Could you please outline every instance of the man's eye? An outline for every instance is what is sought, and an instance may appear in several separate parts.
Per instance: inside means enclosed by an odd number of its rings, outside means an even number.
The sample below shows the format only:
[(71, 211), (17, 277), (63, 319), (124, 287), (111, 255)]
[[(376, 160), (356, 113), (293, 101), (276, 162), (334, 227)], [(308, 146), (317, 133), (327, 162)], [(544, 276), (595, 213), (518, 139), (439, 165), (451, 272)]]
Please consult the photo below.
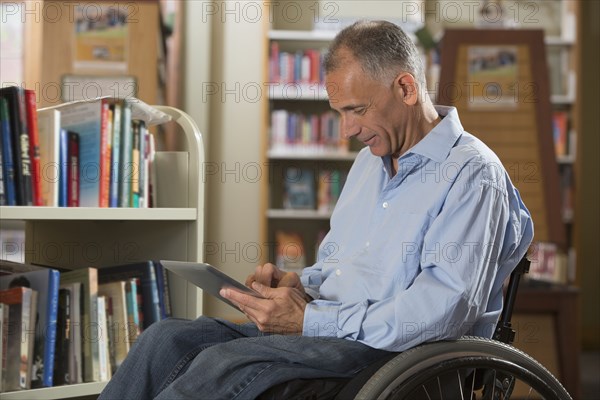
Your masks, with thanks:
[(366, 109), (364, 108), (357, 108), (353, 110), (355, 114), (359, 115), (363, 115), (365, 113)]

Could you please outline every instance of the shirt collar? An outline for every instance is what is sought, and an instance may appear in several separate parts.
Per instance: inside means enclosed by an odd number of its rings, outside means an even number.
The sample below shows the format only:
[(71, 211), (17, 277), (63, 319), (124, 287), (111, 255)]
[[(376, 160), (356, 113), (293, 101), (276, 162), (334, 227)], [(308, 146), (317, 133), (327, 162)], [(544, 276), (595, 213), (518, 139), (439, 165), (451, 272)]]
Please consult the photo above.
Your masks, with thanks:
[(411, 153), (418, 154), (441, 163), (446, 159), (452, 148), (464, 130), (458, 116), (457, 108), (449, 106), (435, 106), (435, 109), (442, 118), (441, 122), (439, 123), (420, 141), (402, 156), (401, 159)]

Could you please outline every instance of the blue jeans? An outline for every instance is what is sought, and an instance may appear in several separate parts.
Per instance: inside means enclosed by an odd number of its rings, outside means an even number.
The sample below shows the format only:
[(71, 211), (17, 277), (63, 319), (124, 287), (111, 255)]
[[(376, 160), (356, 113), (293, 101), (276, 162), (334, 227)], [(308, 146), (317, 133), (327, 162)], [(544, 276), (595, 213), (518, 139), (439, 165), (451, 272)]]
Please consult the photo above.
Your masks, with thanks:
[(114, 399), (254, 399), (271, 386), (297, 378), (348, 378), (387, 353), (353, 341), (327, 337), (316, 337), (262, 334), (253, 324), (237, 325), (226, 321), (201, 317), (193, 321), (178, 319), (168, 319), (154, 324), (140, 336), (128, 355), (100, 396), (101, 400)]

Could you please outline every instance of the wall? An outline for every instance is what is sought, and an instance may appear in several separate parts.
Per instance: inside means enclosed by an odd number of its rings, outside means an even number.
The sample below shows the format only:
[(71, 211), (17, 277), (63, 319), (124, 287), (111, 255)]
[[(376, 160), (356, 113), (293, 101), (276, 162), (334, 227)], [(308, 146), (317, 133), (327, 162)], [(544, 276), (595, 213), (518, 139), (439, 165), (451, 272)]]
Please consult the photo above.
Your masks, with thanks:
[[(205, 259), (242, 282), (258, 263), (256, 256), (259, 243), (262, 216), (257, 212), (260, 208), (260, 183), (262, 148), (262, 86), (264, 67), (264, 22), (254, 9), (242, 7), (244, 2), (186, 2), (186, 61), (185, 108), (200, 125), (206, 145), (206, 226)], [(232, 308), (208, 295), (205, 299), (207, 314), (235, 318), (241, 318)]]

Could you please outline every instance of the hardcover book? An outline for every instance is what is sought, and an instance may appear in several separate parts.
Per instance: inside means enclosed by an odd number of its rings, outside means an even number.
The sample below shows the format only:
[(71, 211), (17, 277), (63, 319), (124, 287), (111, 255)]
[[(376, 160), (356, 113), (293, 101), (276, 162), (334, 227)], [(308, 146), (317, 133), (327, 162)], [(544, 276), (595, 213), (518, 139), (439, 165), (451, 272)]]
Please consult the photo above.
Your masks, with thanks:
[(23, 266), (20, 272), (0, 277), (0, 289), (7, 289), (17, 284), (34, 289), (38, 294), (37, 310), (33, 359), (33, 372), (31, 378), (31, 387), (35, 388), (53, 386), (53, 369), (55, 353), (57, 315), (58, 307), (59, 271), (52, 269), (43, 269), (35, 271), (28, 271), (28, 266)]
[(141, 262), (100, 268), (98, 271), (99, 284), (117, 281), (126, 281), (133, 278), (139, 278), (142, 286), (143, 318), (143, 329), (147, 328), (153, 323), (161, 319), (160, 303), (159, 299), (157, 281), (155, 269), (152, 261)]
[(98, 99), (93, 101), (68, 103), (52, 108), (61, 112), (61, 128), (79, 134), (79, 150), (80, 194), (80, 206), (87, 207), (100, 207), (100, 189), (103, 171), (101, 160), (103, 137), (106, 133), (107, 99)]
[(100, 380), (99, 362), (98, 323), (97, 297), (98, 295), (98, 273), (96, 268), (82, 268), (61, 274), (61, 283), (65, 284), (79, 282), (82, 286), (82, 293), (83, 297), (81, 314), (82, 318), (82, 330), (81, 341), (83, 353), (83, 380), (86, 382), (96, 382)]
[(16, 205), (32, 205), (31, 161), (29, 155), (29, 137), (27, 128), (25, 94), (22, 88), (11, 86), (12, 87), (0, 88), (0, 97), (6, 100), (11, 135), (13, 163), (14, 167)]
[(0, 139), (2, 145), (0, 150), (2, 154), (2, 173), (4, 193), (4, 205), (12, 206), (16, 205), (15, 170), (13, 159), (13, 151), (11, 125), (9, 118), (8, 103), (6, 99), (0, 97)]
[(41, 197), (43, 206), (58, 207), (58, 201), (60, 170), (60, 160), (59, 156), (60, 138), (60, 112), (56, 110), (47, 109), (38, 111), (38, 130), (39, 136), (40, 158)]
[(4, 290), (0, 290), (0, 303), (9, 304), (9, 317), (7, 339), (6, 369), (3, 373), (3, 390), (7, 391), (29, 389), (31, 384), (31, 365), (30, 358), (33, 342), (29, 333), (32, 328), (32, 314), (36, 311), (33, 310), (36, 298), (32, 289), (20, 286)]

